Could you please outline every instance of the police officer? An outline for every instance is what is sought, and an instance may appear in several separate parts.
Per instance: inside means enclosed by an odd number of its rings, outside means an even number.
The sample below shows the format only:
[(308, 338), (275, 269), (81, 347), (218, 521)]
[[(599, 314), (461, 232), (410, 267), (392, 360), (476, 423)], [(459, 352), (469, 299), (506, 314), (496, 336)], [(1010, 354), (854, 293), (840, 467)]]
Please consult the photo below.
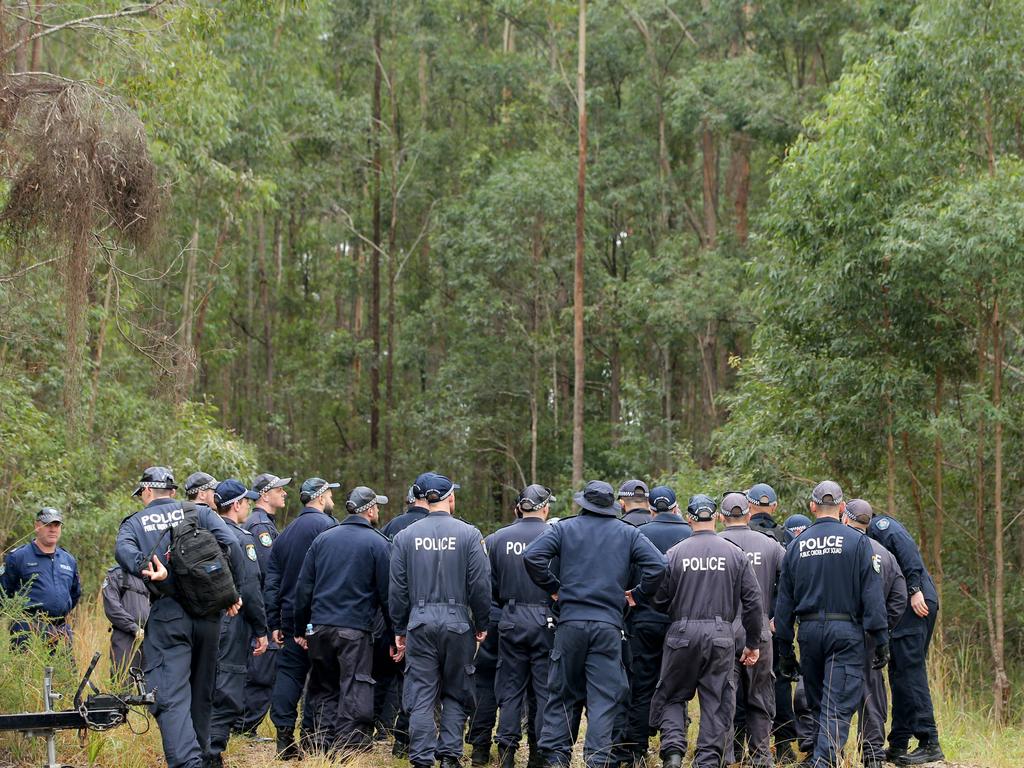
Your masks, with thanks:
[[(392, 755), (398, 758), (408, 758), (409, 729), (408, 712), (402, 701), (402, 691), (404, 684), (403, 664), (394, 662), (389, 652), (393, 645), (393, 637), (383, 634), (375, 640), (374, 676), (377, 681), (375, 693), (375, 717), (382, 723), (385, 730), (390, 730), (394, 736)], [(399, 532), (427, 516), (429, 509), (424, 497), (427, 477), (435, 473), (427, 472), (418, 476), (408, 490), (406, 497), (407, 509), (385, 525), (382, 531), (392, 541)]]
[(196, 504), (202, 504), (216, 511), (215, 489), (219, 481), (207, 473), (201, 471), (190, 474), (185, 481), (184, 488), (186, 499)]
[[(883, 514), (875, 517), (868, 526), (867, 535), (880, 543), (894, 555), (905, 577), (910, 603), (892, 634), (892, 661), (889, 672), (889, 682), (892, 689), (892, 719), (888, 740), (887, 759), (899, 765), (914, 765), (943, 760), (928, 682), (926, 660), (939, 608), (937, 590), (914, 540), (904, 526), (892, 517)], [(907, 752), (911, 735), (917, 739), (918, 747), (911, 752)]]
[(648, 486), (642, 481), (638, 479), (629, 479), (620, 486), (617, 496), (622, 507), (623, 512), (621, 516), (622, 520), (636, 526), (643, 525), (651, 520), (650, 506), (648, 499), (649, 493)]
[[(622, 658), (624, 608), (653, 594), (665, 571), (664, 557), (637, 529), (617, 518), (621, 508), (609, 483), (593, 480), (573, 499), (582, 510), (579, 516), (563, 519), (551, 526), (528, 546), (523, 561), (532, 581), (558, 603), (559, 617), (552, 651), (548, 683), (549, 695), (538, 745), (545, 751), (549, 766), (568, 766), (572, 749), (571, 727), (577, 703), (585, 699), (588, 715), (584, 755), (588, 768), (610, 764), (615, 720), (629, 690)], [(641, 570), (640, 584), (631, 583), (635, 567)], [(552, 559), (559, 558), (558, 575), (551, 570)]]
[[(428, 516), (403, 530), (395, 537), (390, 569), (389, 607), (394, 624), (397, 655), (407, 655), (404, 698), (410, 717), (409, 759), (413, 766), (431, 766), (439, 758), (442, 768), (454, 768), (460, 764), (463, 734), (468, 712), (473, 705), (475, 643), (486, 639), (491, 587), (489, 567), (480, 532), (473, 526), (453, 517), (457, 485), (438, 473), (427, 478), (423, 491), (430, 510)], [(439, 730), (435, 723), (435, 707), (440, 703)]]
[(686, 748), (686, 704), (696, 694), (699, 698), (701, 715), (693, 767), (698, 768), (719, 768), (722, 763), (724, 743), (731, 729), (735, 704), (733, 665), (735, 657), (733, 622), (739, 610), (745, 641), (739, 663), (752, 667), (758, 660), (762, 634), (763, 616), (760, 588), (750, 563), (740, 548), (715, 534), (716, 502), (702, 493), (690, 498), (687, 510), (694, 534), (668, 551), (667, 574), (653, 601), (654, 607), (667, 613), (671, 622), (666, 635), (660, 679), (651, 707), (651, 722), (660, 726), (662, 736), (660, 749), (665, 768), (680, 768)]
[(428, 478), (434, 472), (427, 472), (418, 476), (408, 491), (406, 498), (407, 507), (403, 513), (395, 517), (384, 526), (382, 531), (391, 541), (402, 530), (427, 516), (429, 509), (424, 497), (425, 493), (424, 489)]
[[(647, 753), (650, 733), (650, 706), (660, 673), (665, 635), (669, 625), (668, 616), (652, 607), (648, 601), (638, 601), (629, 613), (628, 624), (633, 660), (630, 698), (627, 710), (626, 742), (630, 752), (630, 761), (633, 766), (642, 766)], [(654, 518), (638, 528), (663, 555), (680, 542), (690, 537), (691, 527), (683, 520), (674, 491), (666, 486), (657, 486), (649, 491), (649, 503)]]
[[(340, 486), (316, 476), (303, 481), (300, 490), (300, 501), (305, 505), (298, 517), (285, 528), (273, 545), (264, 584), (264, 598), (273, 640), (280, 646), (271, 703), (271, 719), (277, 731), (277, 747), (279, 759), (286, 760), (300, 759), (300, 751), (294, 737), (299, 701), (302, 697), (310, 665), (306, 650), (297, 644), (293, 638), (304, 636), (306, 626), (296, 626), (294, 619), (295, 588), (304, 559), (312, 543), (321, 533), (337, 524), (332, 514), (334, 508), (332, 490)], [(312, 737), (314, 728), (312, 708), (305, 706), (301, 726), (303, 738)]]
[(245, 488), (240, 480), (229, 479), (217, 484), (214, 495), (218, 512), (236, 538), (245, 555), (243, 572), (239, 574), (242, 609), (236, 616), (224, 616), (221, 621), (216, 684), (210, 728), (210, 742), (207, 757), (207, 768), (220, 768), (232, 726), (243, 713), (247, 658), (251, 652), (258, 656), (264, 654), (268, 646), (266, 617), (261, 591), (261, 579), (255, 541), (250, 533), (240, 526), (249, 516), (252, 500), (258, 499), (258, 494)]
[(810, 709), (815, 714), (811, 767), (825, 768), (837, 765), (848, 735), (851, 720), (863, 693), (864, 633), (871, 633), (877, 644), (873, 663), (881, 667), (888, 659), (887, 625), (879, 571), (873, 566), (872, 549), (866, 537), (839, 522), (845, 506), (841, 489), (834, 481), (823, 481), (814, 488), (809, 506), (815, 521), (789, 545), (784, 560), (775, 613), (775, 628), (783, 673), (791, 677), (797, 669), (793, 646), (795, 621), (799, 620), (800, 665)]
[[(865, 685), (864, 696), (858, 712), (858, 738), (864, 768), (880, 768), (884, 757), (885, 725), (888, 707), (887, 694), (882, 670), (873, 668), (874, 640), (870, 635), (865, 635)], [(905, 579), (894, 556), (878, 542), (869, 538), (873, 553), (873, 566), (879, 565), (889, 630), (893, 630), (901, 619), (906, 608), (908, 599)], [(865, 533), (873, 516), (873, 511), (867, 500), (853, 499), (847, 503), (843, 519), (844, 524)]]
[(111, 624), (111, 667), (115, 675), (122, 675), (129, 669), (143, 667), (142, 644), (145, 634), (144, 629), (150, 613), (150, 594), (141, 578), (126, 572), (117, 564), (107, 571), (101, 590), (105, 616)]
[[(261, 587), (265, 587), (265, 582), (272, 546), (279, 533), (276, 521), (276, 513), (286, 507), (287, 493), (285, 488), (291, 481), (291, 477), (282, 478), (270, 473), (261, 473), (255, 477), (252, 489), (258, 496), (252, 512), (242, 525), (253, 537), (260, 570)], [(259, 725), (269, 710), (276, 668), (278, 644), (271, 640), (265, 653), (260, 655), (248, 654), (243, 714), (236, 726), (236, 732), (257, 740), (261, 740), (256, 734)]]
[[(805, 752), (813, 751), (813, 745), (810, 741), (813, 729), (802, 678), (797, 680), (795, 693), (792, 677), (783, 674), (780, 668), (781, 658), (776, 646), (773, 655), (773, 671), (775, 675), (776, 715), (774, 726), (776, 752), (775, 757), (777, 765), (785, 765), (796, 761), (792, 743), (799, 742)], [(783, 545), (786, 546), (811, 524), (810, 519), (802, 514), (796, 513), (787, 517), (783, 524)]]
[[(742, 757), (744, 741), (749, 745), (750, 765), (754, 768), (771, 768), (773, 762), (770, 747), (771, 730), (776, 713), (773, 667), (773, 651), (769, 621), (772, 614), (779, 573), (785, 550), (775, 537), (763, 528), (753, 529), (750, 524), (751, 519), (748, 498), (745, 493), (726, 493), (719, 510), (725, 529), (720, 535), (737, 546), (744, 552), (752, 567), (760, 588), (763, 620), (758, 661), (752, 665), (734, 665), (737, 700), (736, 731), (734, 745), (738, 757)], [(744, 641), (741, 623), (735, 622), (737, 652), (741, 654)]]
[(782, 545), (786, 545), (784, 528), (774, 518), (778, 505), (778, 498), (774, 488), (766, 483), (757, 483), (747, 490), (745, 494), (748, 502), (750, 515), (749, 528), (758, 530), (772, 537)]
[[(179, 603), (174, 576), (166, 566), (170, 543), (167, 531), (185, 519), (183, 505), (173, 498), (177, 486), (172, 473), (167, 467), (148, 467), (132, 495), (141, 497), (144, 508), (122, 520), (116, 539), (116, 559), (125, 572), (144, 578), (153, 600), (143, 644), (146, 684), (148, 691), (160, 690), (154, 712), (161, 734), (165, 758), (170, 768), (202, 768), (208, 739), (218, 651), (219, 618), (193, 618)], [(219, 516), (206, 506), (195, 506), (199, 527), (209, 530), (228, 554), (236, 589), (241, 590), (240, 576), (245, 570), (243, 554), (236, 538)], [(242, 607), (240, 599), (225, 612), (235, 616)]]
[(541, 717), (548, 698), (548, 661), (553, 642), (553, 622), (549, 605), (549, 596), (531, 580), (523, 563), (523, 556), (529, 544), (547, 530), (546, 522), (553, 497), (551, 489), (532, 483), (520, 492), (517, 504), (518, 520), (490, 535), (485, 541), (490, 562), (493, 593), (500, 607), (498, 664), (495, 688), (500, 711), (495, 742), (498, 747), (501, 768), (513, 768), (515, 755), (522, 737), (524, 706), (529, 690), (535, 702), (532, 730), (537, 734), (543, 725)]
[(363, 485), (352, 490), (346, 502), (348, 516), (338, 525), (325, 531), (314, 540), (303, 562), (295, 592), (295, 627), (304, 627), (312, 623), (313, 633), (293, 638), (296, 644), (308, 650), (311, 666), (307, 699), (318, 727), (318, 745), (325, 751), (360, 750), (370, 745), (373, 734), (373, 630), (376, 616), (381, 613), (389, 630), (388, 589), (391, 545), (387, 537), (375, 529), (380, 507), (389, 500)]
[(44, 507), (37, 512), (34, 523), (35, 539), (9, 552), (0, 570), (0, 587), (9, 598), (23, 593), (27, 598), (26, 612), (32, 616), (32, 621), (13, 622), (10, 628), (12, 647), (24, 645), (30, 632), (44, 635), (50, 647), (54, 649), (71, 640), (72, 632), (66, 618), (77, 604), (82, 594), (76, 559), (66, 550), (58, 545), (63, 529), (63, 515), (53, 507)]

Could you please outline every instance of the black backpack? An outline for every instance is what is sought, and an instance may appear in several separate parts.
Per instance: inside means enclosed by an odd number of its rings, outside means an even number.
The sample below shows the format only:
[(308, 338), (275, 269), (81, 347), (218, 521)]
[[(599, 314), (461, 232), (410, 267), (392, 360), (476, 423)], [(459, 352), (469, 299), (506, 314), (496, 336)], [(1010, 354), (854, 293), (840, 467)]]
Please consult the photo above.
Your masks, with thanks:
[(216, 616), (237, 602), (239, 598), (226, 554), (212, 532), (199, 524), (198, 508), (193, 504), (183, 504), (184, 519), (172, 529), (169, 562), (170, 569), (174, 576), (178, 601), (191, 616), (199, 618), (208, 618)]

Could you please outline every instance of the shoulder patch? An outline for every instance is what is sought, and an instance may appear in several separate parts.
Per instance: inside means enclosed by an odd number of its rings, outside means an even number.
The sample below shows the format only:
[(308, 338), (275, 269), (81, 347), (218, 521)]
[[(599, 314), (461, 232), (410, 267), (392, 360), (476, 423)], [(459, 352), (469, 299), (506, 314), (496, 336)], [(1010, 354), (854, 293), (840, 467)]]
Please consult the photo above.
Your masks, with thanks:
[(257, 561), (257, 556), (254, 544), (246, 544), (245, 547), (247, 557), (252, 561)]
[(881, 558), (879, 554), (874, 554), (871, 559), (872, 561), (872, 566), (875, 572), (879, 574), (881, 573)]
[(265, 547), (271, 547), (273, 543), (273, 540), (269, 532), (264, 531), (259, 534), (258, 539), (260, 544)]
[(876, 526), (878, 529), (883, 531), (888, 529), (890, 525), (890, 521), (886, 518), (883, 518), (878, 521)]

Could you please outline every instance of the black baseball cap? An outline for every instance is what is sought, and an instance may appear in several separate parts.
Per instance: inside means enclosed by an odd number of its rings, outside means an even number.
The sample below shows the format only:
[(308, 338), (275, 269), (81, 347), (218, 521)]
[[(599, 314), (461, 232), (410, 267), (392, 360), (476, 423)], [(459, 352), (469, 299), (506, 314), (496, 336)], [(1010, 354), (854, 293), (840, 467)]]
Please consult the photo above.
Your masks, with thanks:
[(860, 499), (852, 499), (846, 503), (845, 514), (851, 519), (863, 524), (869, 524), (874, 514), (872, 506), (866, 500)]
[(261, 473), (255, 478), (252, 488), (256, 493), (262, 496), (269, 491), (274, 489), (283, 487), (289, 484), (293, 478), (290, 477), (282, 478), (270, 473)]
[(314, 500), (325, 493), (327, 490), (340, 487), (340, 483), (331, 483), (319, 477), (312, 477), (304, 481), (300, 488), (300, 502), (305, 503)]
[(435, 475), (436, 473), (432, 471), (428, 471), (419, 475), (415, 480), (410, 490), (414, 499), (424, 499), (426, 494), (426, 487), (429, 481), (430, 477)]
[(754, 505), (765, 506), (778, 502), (777, 492), (767, 483), (757, 483), (746, 491), (746, 496), (749, 503)]
[(549, 503), (557, 500), (552, 494), (551, 489), (538, 484), (530, 484), (520, 494), (516, 505), (522, 510), (526, 512), (530, 512), (540, 508)]
[(650, 490), (649, 495), (649, 502), (652, 510), (659, 512), (666, 512), (675, 508), (678, 504), (676, 495), (672, 489), (666, 486), (658, 486)]
[(717, 509), (717, 503), (709, 496), (705, 494), (696, 494), (689, 499), (687, 508), (688, 516), (694, 520), (707, 522), (714, 519), (714, 515)]
[(346, 508), (349, 514), (359, 514), (374, 505), (386, 505), (389, 497), (376, 494), (376, 492), (370, 488), (365, 486), (358, 486), (351, 491), (346, 502)]
[(172, 490), (177, 488), (172, 472), (169, 468), (161, 466), (154, 466), (144, 470), (142, 477), (131, 496), (140, 496), (144, 488), (152, 488), (157, 489)]
[(196, 472), (189, 475), (186, 479), (184, 487), (187, 498), (194, 498), (202, 491), (213, 489), (217, 486), (218, 482), (213, 476), (203, 472)]

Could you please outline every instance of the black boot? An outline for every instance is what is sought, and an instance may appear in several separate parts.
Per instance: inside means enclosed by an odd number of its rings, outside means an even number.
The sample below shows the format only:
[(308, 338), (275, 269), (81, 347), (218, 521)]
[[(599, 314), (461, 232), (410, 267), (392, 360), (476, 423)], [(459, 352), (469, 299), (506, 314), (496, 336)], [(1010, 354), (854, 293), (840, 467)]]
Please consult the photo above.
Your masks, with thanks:
[(491, 759), (490, 748), (490, 744), (473, 745), (471, 757), (471, 765), (477, 767), (489, 765)]
[(408, 758), (409, 752), (409, 745), (407, 741), (398, 739), (400, 738), (396, 738), (391, 751), (392, 755), (397, 758), (402, 759)]
[(797, 759), (793, 751), (791, 742), (786, 741), (780, 744), (776, 743), (775, 763), (779, 766), (786, 766), (796, 762)]
[(284, 761), (297, 760), (301, 759), (299, 748), (295, 741), (293, 734), (287, 734), (279, 733), (277, 737), (277, 759)]
[[(460, 768), (461, 764), (459, 758), (447, 755), (441, 757), (440, 764), (440, 768)], [(487, 750), (488, 758), (489, 760), (489, 747)], [(474, 756), (476, 752), (476, 748), (474, 748)]]
[(896, 758), (894, 761), (897, 765), (920, 765), (933, 762), (944, 761), (944, 755), (938, 742), (919, 742), (918, 747), (912, 751)]
[(886, 762), (895, 763), (907, 754), (907, 747), (903, 747), (889, 746), (884, 753), (884, 759)]
[(542, 750), (536, 747), (531, 747), (529, 753), (526, 768), (544, 768), (545, 762)]
[(516, 746), (507, 745), (499, 745), (499, 768), (515, 768), (515, 762)]
[(664, 754), (662, 768), (682, 768), (682, 754), (675, 752)]

